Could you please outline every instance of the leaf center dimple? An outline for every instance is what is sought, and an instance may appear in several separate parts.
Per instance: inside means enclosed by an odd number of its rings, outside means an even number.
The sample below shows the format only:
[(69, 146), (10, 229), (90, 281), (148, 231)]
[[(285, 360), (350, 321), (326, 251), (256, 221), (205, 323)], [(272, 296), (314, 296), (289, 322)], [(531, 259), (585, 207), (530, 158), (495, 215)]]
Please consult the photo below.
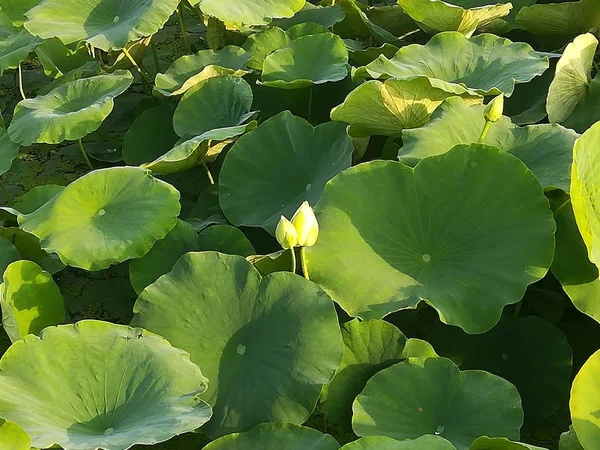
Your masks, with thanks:
[(104, 209), (100, 209), (98, 212), (98, 216), (103, 216), (107, 213), (106, 212)]
[(119, 22), (120, 18), (121, 17), (117, 15), (117, 16), (114, 17), (113, 22), (115, 23)]
[(239, 344), (236, 350), (239, 355), (244, 355), (246, 351), (246, 346)]
[(429, 262), (431, 261), (431, 255), (429, 254), (423, 254), (422, 257), (423, 261), (428, 263)]

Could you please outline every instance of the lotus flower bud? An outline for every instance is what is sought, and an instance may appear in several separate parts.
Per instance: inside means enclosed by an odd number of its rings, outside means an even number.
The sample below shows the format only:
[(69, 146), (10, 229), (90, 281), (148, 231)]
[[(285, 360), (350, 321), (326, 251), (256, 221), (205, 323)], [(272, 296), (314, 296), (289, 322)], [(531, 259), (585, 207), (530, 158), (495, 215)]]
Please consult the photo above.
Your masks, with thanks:
[(313, 210), (306, 200), (299, 208), (293, 216), (292, 221), (297, 233), (297, 245), (301, 247), (312, 247), (316, 242), (318, 237), (319, 231), (318, 223)]
[(487, 106), (484, 113), (485, 120), (489, 122), (497, 122), (502, 117), (504, 106), (504, 95), (500, 94), (490, 101)]
[(296, 229), (292, 223), (288, 219), (283, 216), (282, 215), (276, 228), (276, 238), (279, 243), (283, 249), (289, 249), (295, 247), (297, 244), (297, 234)]

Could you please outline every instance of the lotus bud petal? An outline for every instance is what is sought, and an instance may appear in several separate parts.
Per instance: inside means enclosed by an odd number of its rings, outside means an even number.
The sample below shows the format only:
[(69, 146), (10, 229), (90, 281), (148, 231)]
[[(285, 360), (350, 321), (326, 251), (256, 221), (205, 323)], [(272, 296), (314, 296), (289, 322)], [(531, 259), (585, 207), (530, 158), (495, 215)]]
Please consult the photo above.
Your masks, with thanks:
[(504, 95), (500, 94), (490, 101), (485, 109), (484, 116), (487, 122), (497, 122), (502, 117), (504, 106)]
[(297, 233), (297, 245), (301, 247), (312, 247), (316, 242), (318, 237), (319, 231), (318, 223), (312, 207), (305, 201), (299, 208), (294, 215), (292, 221)]
[(297, 234), (296, 229), (292, 223), (288, 219), (283, 216), (282, 215), (276, 228), (276, 236), (277, 240), (283, 249), (289, 249), (295, 247), (297, 244)]

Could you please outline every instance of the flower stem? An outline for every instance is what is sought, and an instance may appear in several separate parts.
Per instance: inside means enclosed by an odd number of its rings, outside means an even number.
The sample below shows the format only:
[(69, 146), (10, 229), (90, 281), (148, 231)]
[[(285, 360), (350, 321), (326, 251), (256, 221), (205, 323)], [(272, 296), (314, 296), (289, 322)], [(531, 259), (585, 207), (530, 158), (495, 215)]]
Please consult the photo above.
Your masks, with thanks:
[(18, 85), (20, 94), (23, 100), (27, 99), (26, 98), (23, 87), (22, 68), (21, 64), (19, 64), (18, 67)]
[(186, 48), (188, 54), (192, 53), (191, 45), (188, 38), (185, 23), (183, 16), (183, 2), (180, 2), (178, 7), (176, 11), (180, 28), (182, 38)]
[(293, 246), (291, 249), (290, 247), (291, 255), (291, 272), (295, 274), (296, 272), (297, 263), (295, 249)]
[(202, 159), (201, 164), (206, 172), (210, 183), (212, 185), (216, 184), (215, 183), (214, 179), (210, 170), (208, 166), (204, 160), (203, 161)]
[(486, 120), (486, 122), (483, 129), (481, 134), (478, 140), (478, 143), (483, 143), (484, 139), (485, 139), (490, 128), (492, 124), (492, 122)]
[(300, 250), (300, 257), (302, 269), (304, 277), (308, 280), (310, 280), (307, 264), (306, 255), (306, 247), (301, 247)]
[(151, 40), (151, 47), (155, 66), (157, 75), (159, 72), (160, 74), (160, 61), (154, 37)]
[(14, 199), (8, 190), (5, 184), (1, 181), (0, 180), (0, 185), (6, 196), (10, 205), (12, 205), (14, 203)]
[[(123, 49), (123, 53), (130, 62), (134, 67), (141, 77), (142, 83), (145, 89), (147, 89), (148, 85), (148, 78), (147, 80), (148, 75), (144, 72), (135, 60), (125, 46)], [(151, 78), (149, 82), (152, 82)]]
[(86, 152), (82, 141), (80, 137), (78, 140), (78, 145), (81, 155), (83, 158), (86, 164), (90, 170), (94, 170), (94, 168)]

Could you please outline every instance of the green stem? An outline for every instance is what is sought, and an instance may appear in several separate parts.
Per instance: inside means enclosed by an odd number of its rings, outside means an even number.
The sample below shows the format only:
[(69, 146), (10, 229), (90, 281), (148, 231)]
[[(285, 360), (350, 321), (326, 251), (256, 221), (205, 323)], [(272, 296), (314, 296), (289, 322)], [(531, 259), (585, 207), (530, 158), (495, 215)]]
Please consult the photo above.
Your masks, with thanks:
[(201, 164), (206, 172), (210, 183), (212, 185), (216, 184), (215, 183), (214, 179), (210, 170), (208, 166), (204, 160), (203, 161), (202, 159)]
[(155, 66), (157, 75), (159, 72), (160, 74), (160, 61), (154, 37), (151, 40), (151, 47)]
[(478, 140), (478, 143), (483, 143), (484, 140), (492, 124), (492, 122), (486, 120), (486, 122), (483, 129), (481, 134)]
[(300, 250), (300, 257), (302, 269), (304, 277), (308, 280), (310, 280), (307, 264), (306, 257), (306, 247), (301, 247)]
[(26, 98), (23, 87), (22, 68), (21, 64), (19, 64), (18, 67), (18, 85), (20, 94), (23, 100), (27, 99)]
[[(141, 78), (144, 89), (147, 90), (148, 88), (148, 80), (146, 77), (148, 76), (141, 68), (135, 60), (125, 46), (123, 49), (123, 53), (130, 62), (134, 67), (139, 74)], [(150, 81), (151, 83), (151, 78)]]
[(186, 47), (188, 54), (192, 53), (191, 45), (188, 39), (186, 28), (183, 16), (183, 2), (180, 2), (178, 7), (176, 11), (180, 28), (182, 38)]
[(78, 140), (78, 145), (81, 155), (83, 158), (86, 164), (90, 170), (94, 170), (94, 168), (86, 152), (82, 141), (80, 137)]
[(1, 181), (0, 180), (0, 185), (6, 196), (10, 205), (12, 205), (14, 203), (14, 199), (3, 182)]
[(308, 103), (307, 120), (312, 123), (312, 116), (313, 96), (313, 88), (312, 85), (309, 89), (308, 98)]
[(293, 246), (290, 250), (291, 252), (291, 272), (295, 274), (296, 272), (297, 263), (295, 249)]
[(563, 209), (571, 205), (571, 198), (569, 198), (569, 199), (562, 203), (554, 212), (554, 216), (557, 216), (562, 210)]

